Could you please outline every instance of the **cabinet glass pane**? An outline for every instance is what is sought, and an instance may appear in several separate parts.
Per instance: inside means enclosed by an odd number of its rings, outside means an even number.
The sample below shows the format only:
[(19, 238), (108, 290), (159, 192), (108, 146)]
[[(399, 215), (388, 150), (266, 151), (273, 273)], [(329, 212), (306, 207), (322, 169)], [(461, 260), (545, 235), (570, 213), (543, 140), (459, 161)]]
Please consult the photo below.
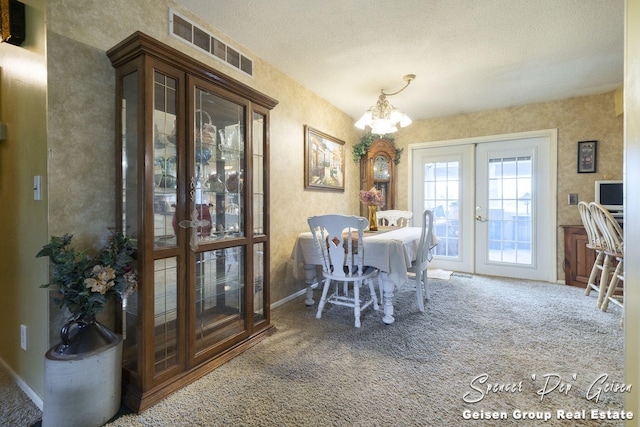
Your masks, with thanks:
[(123, 334), (123, 342), (122, 363), (123, 367), (133, 372), (137, 372), (137, 351), (136, 353), (138, 339), (137, 334), (137, 321), (138, 293), (134, 292), (127, 299), (126, 307), (124, 307)]
[(254, 294), (253, 303), (253, 320), (255, 324), (265, 319), (264, 306), (264, 273), (265, 269), (264, 260), (264, 243), (254, 244), (253, 257), (253, 290)]
[(264, 225), (264, 220), (265, 176), (266, 172), (264, 139), (265, 129), (265, 116), (254, 111), (253, 116), (253, 182), (253, 231), (254, 235), (265, 234)]
[(177, 197), (177, 158), (178, 154), (176, 143), (176, 80), (156, 71), (154, 75), (154, 101), (153, 124), (154, 158), (154, 204), (153, 208), (154, 216), (154, 244), (155, 248), (176, 245), (176, 237), (174, 216)]
[(245, 154), (244, 123), (245, 111), (244, 107), (200, 88), (195, 88), (194, 123), (194, 139), (193, 144), (194, 168), (192, 172), (193, 194), (193, 202), (198, 213), (198, 218), (201, 222), (197, 232), (201, 243), (213, 240), (244, 236), (244, 190)]
[(196, 351), (199, 352), (218, 343), (225, 338), (239, 333), (245, 330), (244, 277), (244, 249), (238, 246), (219, 250), (204, 252), (197, 254), (196, 269), (196, 299), (195, 303), (196, 319), (195, 329), (196, 343)]
[(177, 257), (162, 259), (154, 261), (154, 371), (158, 373), (173, 366), (177, 363), (177, 334), (178, 330), (177, 303)]
[[(121, 118), (122, 130), (122, 230), (132, 238), (132, 242), (137, 248), (138, 213), (137, 194), (139, 186), (138, 177), (138, 135), (137, 131), (138, 125), (138, 76), (137, 71), (123, 77), (122, 82)], [(123, 366), (133, 372), (137, 372), (137, 340), (136, 329), (138, 309), (137, 302), (137, 292), (127, 298), (127, 304), (123, 314)]]
[(122, 81), (123, 86), (122, 91), (123, 96), (122, 103), (122, 177), (123, 181), (122, 186), (123, 191), (122, 198), (123, 207), (122, 212), (123, 231), (128, 234), (137, 231), (137, 203), (138, 177), (138, 139), (137, 135), (138, 117), (137, 113), (138, 107), (137, 96), (138, 94), (137, 71), (124, 77)]

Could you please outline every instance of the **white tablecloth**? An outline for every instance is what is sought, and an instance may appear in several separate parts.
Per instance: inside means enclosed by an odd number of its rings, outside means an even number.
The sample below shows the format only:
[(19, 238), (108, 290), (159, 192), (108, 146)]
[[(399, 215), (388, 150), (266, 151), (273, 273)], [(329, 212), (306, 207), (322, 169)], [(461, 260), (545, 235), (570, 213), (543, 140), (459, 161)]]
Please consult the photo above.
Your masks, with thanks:
[[(387, 274), (389, 280), (397, 286), (403, 285), (407, 279), (407, 270), (416, 258), (417, 250), (420, 239), (421, 227), (404, 227), (385, 232), (372, 233), (366, 232), (363, 240), (364, 250), (364, 264), (374, 267)], [(294, 246), (291, 257), (294, 261), (294, 277), (298, 279), (304, 279), (304, 264), (321, 265), (321, 256), (310, 232), (303, 232), (298, 237)]]

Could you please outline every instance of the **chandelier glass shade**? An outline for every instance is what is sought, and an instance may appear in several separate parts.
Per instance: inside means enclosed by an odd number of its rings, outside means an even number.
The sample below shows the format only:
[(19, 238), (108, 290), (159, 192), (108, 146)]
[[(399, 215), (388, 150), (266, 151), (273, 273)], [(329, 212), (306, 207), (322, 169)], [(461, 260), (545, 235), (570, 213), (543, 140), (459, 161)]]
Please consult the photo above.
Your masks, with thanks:
[(409, 125), (413, 122), (406, 114), (389, 103), (387, 96), (396, 95), (405, 89), (415, 77), (413, 74), (404, 76), (404, 80), (407, 82), (405, 86), (397, 92), (388, 94), (382, 91), (376, 104), (368, 109), (365, 113), (355, 124), (356, 127), (364, 130), (368, 125), (371, 129), (371, 133), (381, 135), (398, 132), (398, 125), (403, 128)]

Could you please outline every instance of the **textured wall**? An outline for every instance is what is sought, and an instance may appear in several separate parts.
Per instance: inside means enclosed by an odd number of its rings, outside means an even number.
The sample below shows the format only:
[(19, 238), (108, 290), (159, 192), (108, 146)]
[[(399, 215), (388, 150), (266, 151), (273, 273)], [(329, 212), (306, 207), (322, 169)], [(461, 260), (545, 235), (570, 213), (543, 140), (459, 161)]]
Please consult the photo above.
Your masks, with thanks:
[[(44, 379), (42, 358), (47, 349), (47, 292), (38, 286), (47, 281), (47, 262), (34, 257), (47, 240), (47, 195), (43, 192), (43, 200), (35, 201), (33, 195), (33, 176), (42, 176), (46, 186), (46, 74), (45, 51), (45, 6), (42, 0), (24, 0), (26, 15), (26, 39), (20, 47), (0, 42), (0, 121), (6, 124), (7, 138), (0, 142), (0, 282), (0, 301), (2, 305), (0, 312), (0, 363), (4, 363), (30, 387), (38, 393), (43, 390)], [(27, 325), (27, 351), (20, 349), (20, 325)]]
[[(581, 224), (577, 207), (568, 205), (567, 200), (568, 193), (577, 193), (580, 200), (593, 200), (595, 179), (621, 179), (623, 160), (623, 116), (615, 116), (615, 92), (603, 94), (481, 112), (416, 122), (409, 127), (400, 131), (395, 140), (397, 146), (406, 148), (409, 144), (416, 143), (512, 133), (554, 128), (558, 129), (558, 165), (557, 225)], [(598, 140), (597, 173), (577, 174), (577, 142), (586, 140)], [(563, 237), (562, 229), (558, 229), (557, 239), (558, 261), (558, 279), (563, 280), (562, 262), (564, 258)], [(408, 195), (406, 186), (399, 185), (397, 202), (400, 209), (406, 209), (408, 205)], [(398, 176), (401, 180), (408, 176), (408, 162), (402, 161), (398, 168)]]

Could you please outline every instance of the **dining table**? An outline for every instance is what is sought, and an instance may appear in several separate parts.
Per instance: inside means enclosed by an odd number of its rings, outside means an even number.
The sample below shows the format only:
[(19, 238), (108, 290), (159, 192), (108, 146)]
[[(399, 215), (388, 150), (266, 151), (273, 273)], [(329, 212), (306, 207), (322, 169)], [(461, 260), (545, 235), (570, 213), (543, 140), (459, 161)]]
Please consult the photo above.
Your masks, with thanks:
[[(379, 269), (378, 280), (382, 283), (384, 315), (382, 319), (385, 324), (392, 324), (395, 320), (393, 316), (394, 312), (393, 301), (395, 289), (405, 284), (408, 279), (408, 271), (416, 257), (422, 229), (418, 227), (379, 227), (377, 231), (365, 231), (363, 237), (364, 265)], [(306, 305), (314, 305), (313, 294), (313, 289), (318, 286), (318, 266), (322, 265), (322, 256), (311, 232), (300, 232), (297, 238), (291, 256), (293, 263), (293, 274), (296, 279), (304, 279), (306, 284)]]

